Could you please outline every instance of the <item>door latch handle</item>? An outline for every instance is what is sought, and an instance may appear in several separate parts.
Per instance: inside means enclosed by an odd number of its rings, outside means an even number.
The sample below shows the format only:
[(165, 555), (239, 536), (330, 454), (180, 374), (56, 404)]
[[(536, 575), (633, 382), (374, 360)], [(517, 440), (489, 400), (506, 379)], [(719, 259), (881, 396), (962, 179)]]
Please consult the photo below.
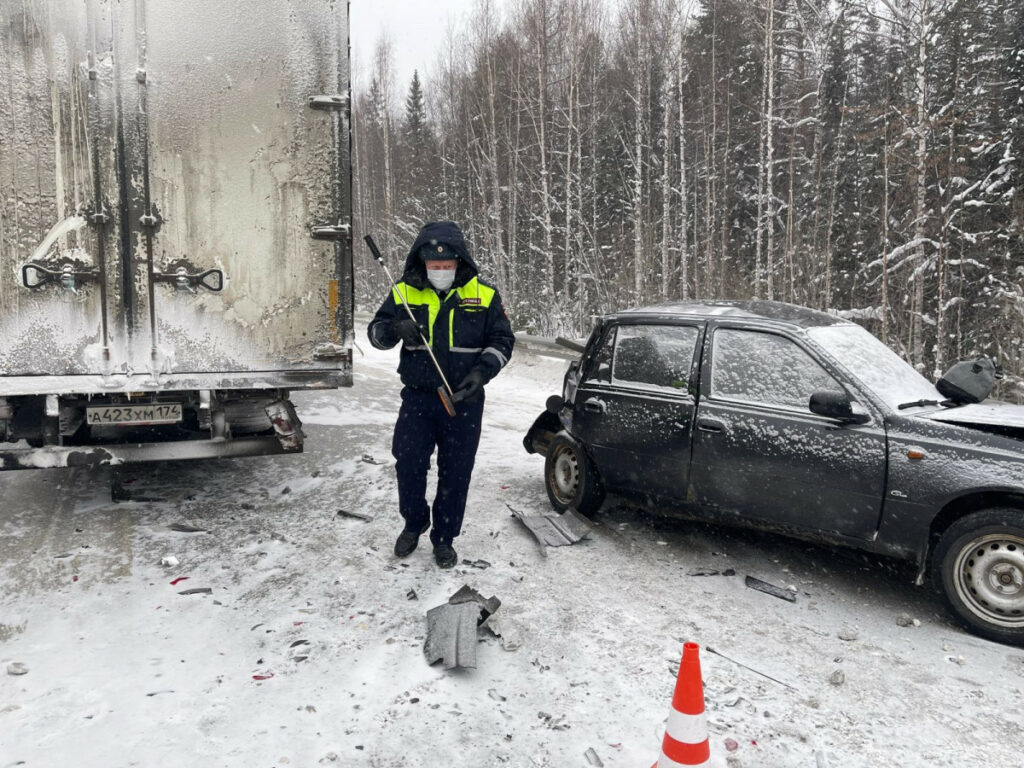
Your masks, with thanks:
[(697, 422), (698, 429), (705, 432), (714, 433), (719, 433), (724, 432), (725, 428), (724, 422), (710, 418), (699, 418)]
[(605, 402), (593, 396), (584, 402), (584, 410), (597, 413), (606, 413), (606, 406)]
[(197, 288), (201, 287), (212, 292), (220, 292), (224, 286), (224, 272), (219, 269), (213, 269), (192, 273), (184, 266), (179, 266), (172, 272), (158, 272), (153, 274), (153, 281), (158, 282), (164, 282), (173, 284), (177, 290), (196, 294)]
[(38, 289), (49, 284), (58, 284), (65, 290), (71, 293), (77, 293), (77, 288), (80, 283), (99, 280), (99, 269), (82, 268), (71, 262), (65, 262), (60, 264), (28, 262), (22, 266), (22, 283), (25, 288)]

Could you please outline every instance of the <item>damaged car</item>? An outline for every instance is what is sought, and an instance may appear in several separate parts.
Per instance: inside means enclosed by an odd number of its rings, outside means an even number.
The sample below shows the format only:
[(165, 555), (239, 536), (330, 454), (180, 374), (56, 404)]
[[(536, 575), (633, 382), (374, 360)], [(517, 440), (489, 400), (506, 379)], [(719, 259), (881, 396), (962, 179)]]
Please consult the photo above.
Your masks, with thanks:
[(915, 561), (920, 584), (930, 575), (956, 617), (974, 633), (1001, 642), (1024, 645), (1024, 407), (987, 399), (1000, 372), (990, 360), (966, 361), (955, 366), (934, 385), (864, 328), (836, 316), (774, 301), (685, 302), (630, 310), (602, 317), (566, 374), (561, 396), (553, 396), (524, 439), (525, 450), (545, 456), (544, 481), (554, 509), (594, 513), (610, 492), (658, 510), (719, 522), (741, 524)]

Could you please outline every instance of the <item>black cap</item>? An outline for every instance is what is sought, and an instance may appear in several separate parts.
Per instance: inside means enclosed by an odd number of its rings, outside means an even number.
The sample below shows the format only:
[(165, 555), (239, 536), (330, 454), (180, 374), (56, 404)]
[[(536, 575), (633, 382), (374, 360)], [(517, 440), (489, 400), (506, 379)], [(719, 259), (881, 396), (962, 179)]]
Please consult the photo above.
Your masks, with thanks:
[(458, 254), (447, 244), (433, 239), (419, 248), (419, 255), (422, 260), (441, 260), (458, 259)]

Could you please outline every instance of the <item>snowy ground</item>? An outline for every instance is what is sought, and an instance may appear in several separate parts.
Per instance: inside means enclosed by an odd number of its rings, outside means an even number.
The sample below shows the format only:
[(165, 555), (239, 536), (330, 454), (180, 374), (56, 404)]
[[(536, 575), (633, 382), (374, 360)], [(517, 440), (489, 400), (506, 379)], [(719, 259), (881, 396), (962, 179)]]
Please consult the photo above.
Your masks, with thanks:
[[(535, 514), (549, 510), (542, 483), (542, 458), (525, 454), (520, 440), (548, 395), (558, 391), (566, 362), (518, 351), (509, 367), (489, 388), (484, 431), (463, 535), (455, 542), (461, 559), (491, 564), (438, 571), (426, 545), (403, 562), (390, 554), (398, 529), (390, 432), (398, 402), (397, 352), (377, 352), (361, 336), (354, 389), (296, 396), (309, 438), (304, 456), (145, 466), (124, 475), (125, 488), (152, 501), (110, 502), (110, 473), (52, 470), (0, 474), (0, 766), (245, 766), (591, 766), (590, 749), (605, 766), (645, 768), (656, 760), (683, 641), (700, 642), (714, 763), (739, 767), (1019, 766), (1024, 705), (1024, 652), (969, 636), (949, 621), (937, 597), (910, 584), (913, 573), (878, 559), (761, 534), (651, 517), (611, 500), (596, 518), (592, 539), (544, 556), (506, 505)], [(424, 661), (425, 613), (465, 584), (500, 599), (506, 642), (481, 631), (476, 670), (445, 671)], [(793, 604), (744, 587), (746, 574), (799, 591)], [(369, 513), (371, 522), (335, 515), (339, 509)], [(178, 522), (207, 530), (188, 534), (168, 527)], [(8, 674), (10, 664), (24, 664), (26, 675)], [(211, 594), (178, 594), (207, 586)], [(701, 568), (721, 575), (688, 575)], [(171, 555), (180, 565), (160, 566)]]

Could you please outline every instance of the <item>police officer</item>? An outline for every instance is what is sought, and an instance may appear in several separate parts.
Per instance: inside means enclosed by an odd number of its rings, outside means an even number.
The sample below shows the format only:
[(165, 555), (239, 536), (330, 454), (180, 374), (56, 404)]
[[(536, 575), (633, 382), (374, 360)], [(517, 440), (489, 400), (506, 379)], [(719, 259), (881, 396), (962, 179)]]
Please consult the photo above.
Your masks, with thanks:
[[(400, 512), (405, 525), (394, 546), (395, 556), (406, 557), (416, 549), (420, 535), (429, 529), (437, 566), (450, 569), (458, 560), (452, 543), (461, 530), (470, 481), (480, 437), (485, 385), (509, 362), (515, 339), (497, 290), (479, 277), (461, 230), (453, 221), (429, 222), (421, 230), (408, 254), (403, 276), (380, 307), (368, 328), (369, 341), (378, 349), (388, 349), (402, 342), (398, 372), (403, 384), (402, 401), (393, 435), (392, 452), (396, 460)], [(455, 415), (451, 417), (438, 393), (442, 380), (424, 344), (425, 338), (453, 391)], [(437, 489), (431, 510), (426, 501), (427, 473), (435, 446), (437, 450)], [(401, 303), (407, 303), (417, 321), (411, 320)]]

